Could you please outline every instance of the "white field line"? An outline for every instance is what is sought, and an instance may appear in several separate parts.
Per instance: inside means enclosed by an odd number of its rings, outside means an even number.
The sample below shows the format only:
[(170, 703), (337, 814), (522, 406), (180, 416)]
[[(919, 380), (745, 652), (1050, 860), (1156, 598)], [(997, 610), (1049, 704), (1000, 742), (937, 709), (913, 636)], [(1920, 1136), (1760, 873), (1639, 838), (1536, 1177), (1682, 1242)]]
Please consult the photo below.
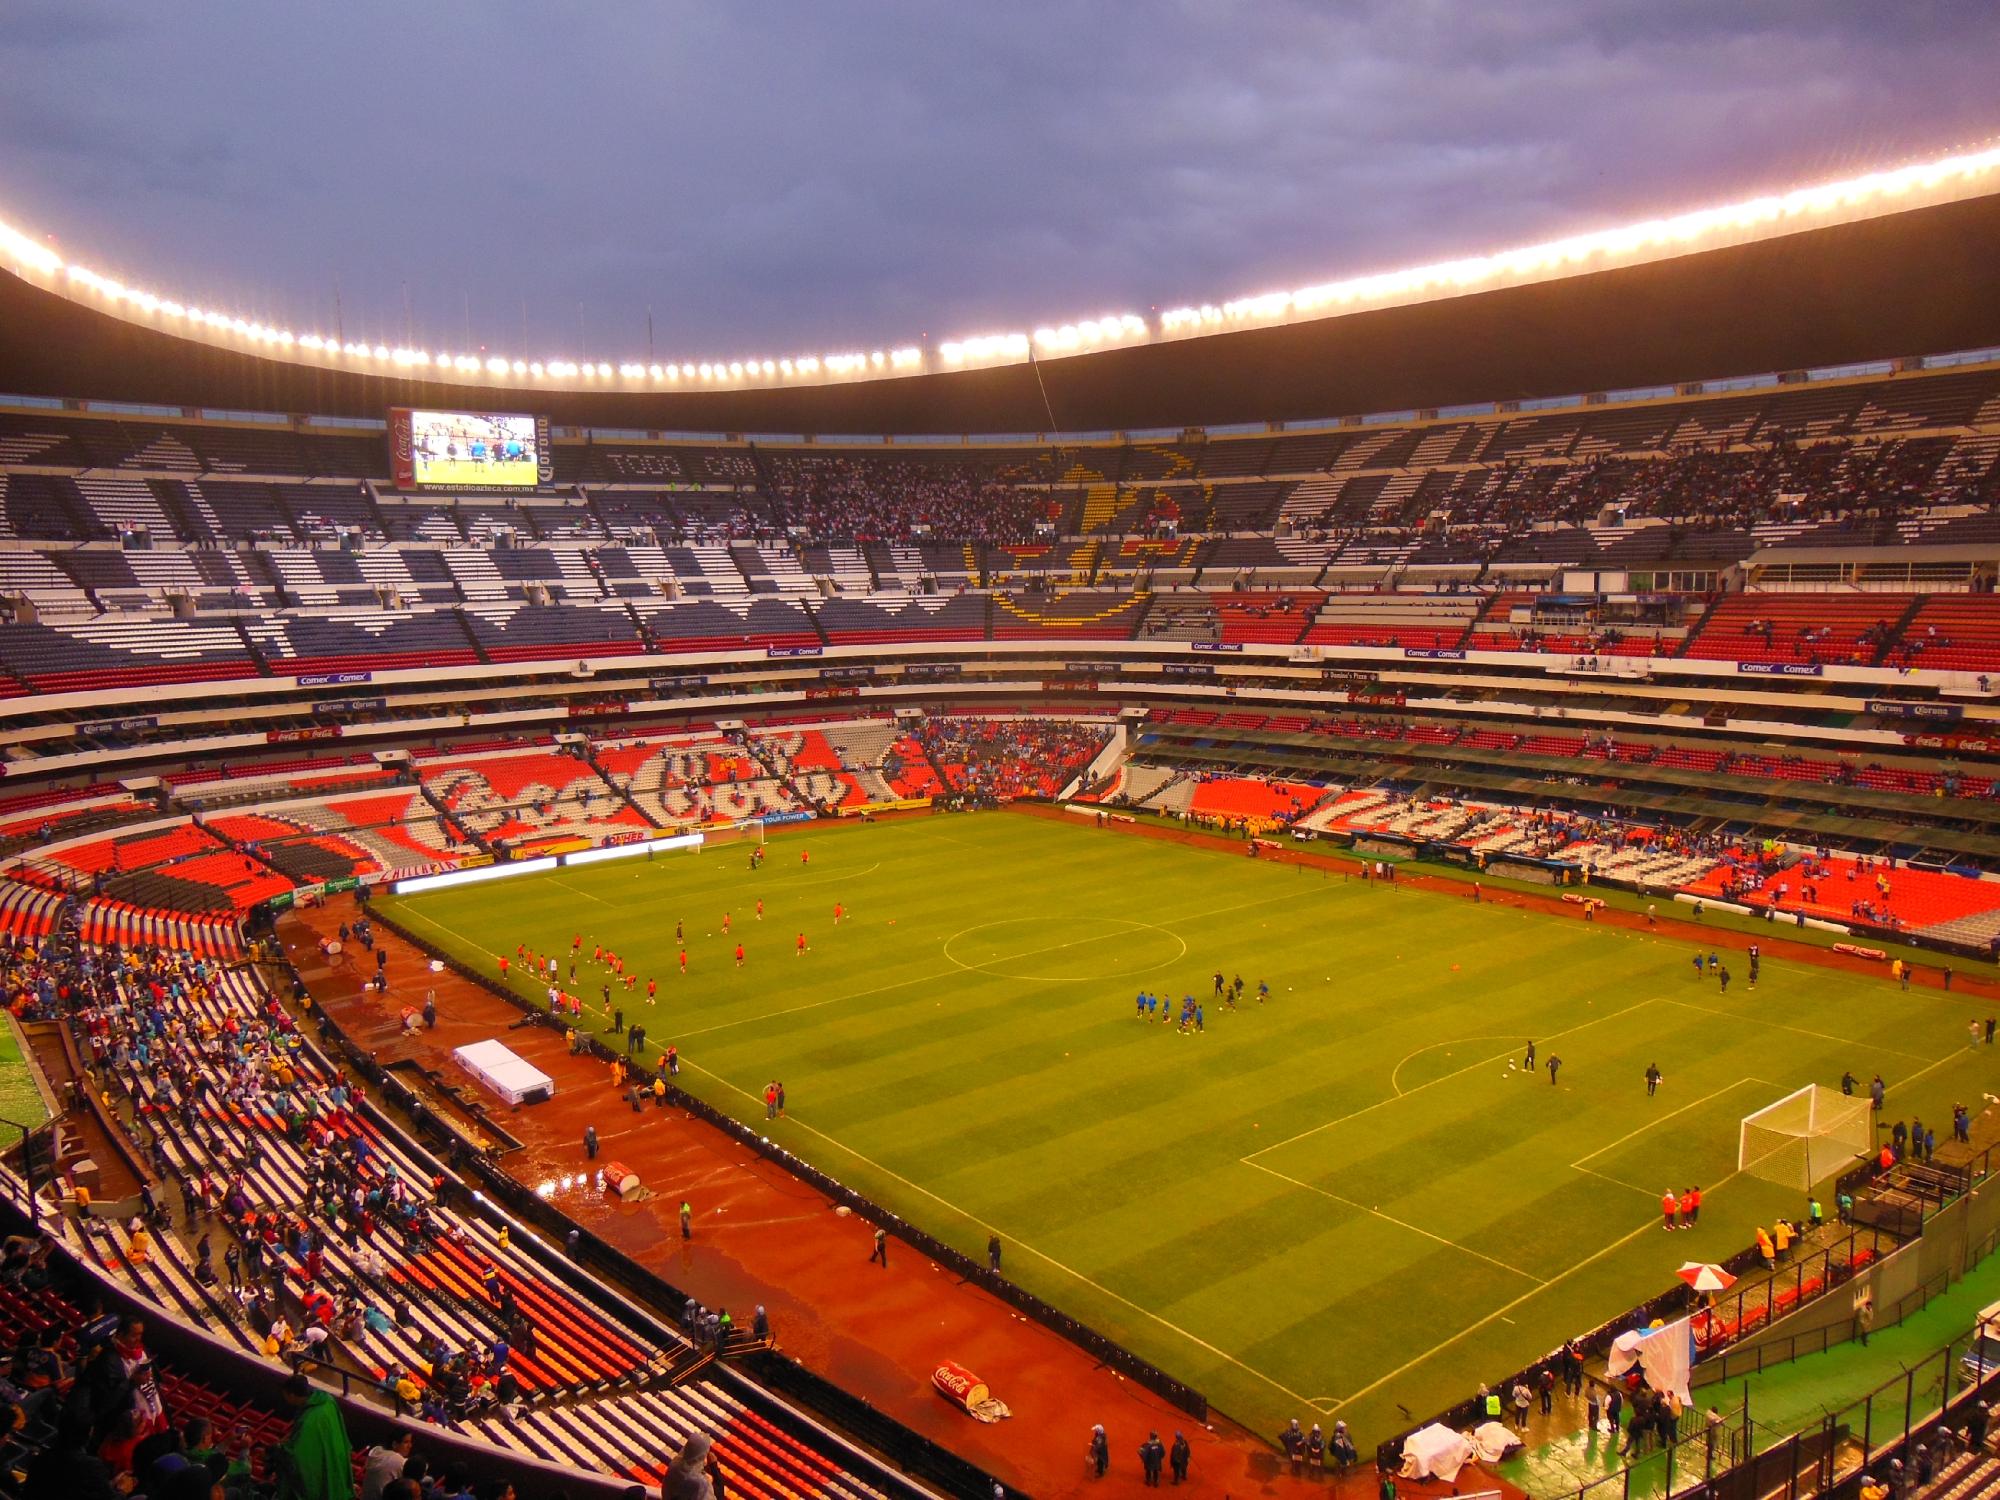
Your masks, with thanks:
[[(1403, 1093), (1393, 1093), (1373, 1103), (1301, 1132), (1250, 1154), (1240, 1159), (1244, 1164), (1254, 1164), (1256, 1158), (1366, 1115), (1374, 1111), (1475, 1070), (1512, 1057), (1518, 1049), (1510, 1047), (1507, 1051), (1483, 1058)], [(1629, 1014), (1654, 1002), (1645, 1000), (1540, 1038), (1539, 1042), (1552, 1041)], [(1425, 1051), (1433, 1050), (1437, 1044), (1431, 1044), (1412, 1053), (1397, 1064), (1397, 1072), (1403, 1064)]]
[[(1429, 1360), (1496, 1320), (1508, 1321), (1504, 1315), (1542, 1292), (1654, 1229), (1657, 1221), (1650, 1218), (1646, 1223), (1573, 1264), (1543, 1285), (1500, 1307), (1367, 1385), (1351, 1393), (1325, 1410), (1331, 1411), (1362, 1398)], [(1936, 1060), (1901, 1083), (1907, 1084), (1964, 1055), (1963, 1049), (1955, 1049), (1952, 1053)], [(1705, 1191), (1713, 1194), (1742, 1174), (1739, 1168)]]
[(1843, 1037), (1769, 1020), (1753, 1014), (1741, 1014), (1693, 1004), (1670, 997), (1661, 997), (1662, 1003), (1696, 1011), (1723, 1019), (1785, 1031), (1824, 1041), (1876, 1052), (1881, 1052), (1918, 1061), (1927, 1061), (1924, 1056), (1896, 1048), (1868, 1042), (1859, 1042), (1850, 1037)]
[(1765, 1087), (1782, 1090), (1783, 1086), (1759, 1078), (1745, 1077), (1655, 1118), (1575, 1160), (1569, 1165), (1580, 1170), (1588, 1170), (1583, 1164), (1623, 1144), (1656, 1128), (1667, 1121), (1748, 1084), (1757, 1084)]
[[(1010, 1236), (1010, 1244), (1081, 1284), (1304, 1405), (1312, 1405), (1311, 1400), (1222, 1349), (1079, 1272), (1033, 1246)], [(833, 1136), (801, 1122), (796, 1115), (786, 1117), (796, 1128), (821, 1140), (848, 1157), (991, 1234), (1000, 1233), (999, 1229), (927, 1188), (879, 1164)], [(761, 1095), (742, 1088), (699, 1064), (683, 1064), (706, 1075), (727, 1089), (755, 1102), (761, 1102)]]
[(1543, 1278), (1445, 1237), (1327, 1190), (1254, 1162), (1246, 1162), (1251, 1166), (1296, 1187), (1319, 1195), (1379, 1219), (1439, 1244), (1475, 1258), (1540, 1285), (1547, 1285)]
[[(1423, 1364), (1493, 1322), (1506, 1319), (1506, 1314), (1581, 1270), (1656, 1228), (1655, 1220), (1649, 1218), (1647, 1222), (1571, 1265), (1556, 1275), (1433, 1345), (1409, 1361), (1342, 1398), (1327, 1410), (1332, 1411), (1358, 1400)], [(1733, 1172), (1707, 1191), (1715, 1192), (1741, 1174)]]
[[(771, 1020), (917, 985), (948, 980), (967, 972), (986, 973), (985, 967), (975, 969), (956, 960), (951, 960), (952, 968), (919, 975), (862, 990), (747, 1017), (717, 1023), (707, 1027), (682, 1032), (678, 1035), (684, 1039)], [(1159, 924), (1137, 924), (1134, 930), (1162, 930), (1184, 942), (1169, 930), (1175, 923), (1294, 899), (1296, 895), (1287, 895), (1171, 918)], [(994, 965), (1009, 963), (1025, 958), (1130, 935), (1122, 933), (1107, 933), (1001, 956), (987, 962)], [(952, 934), (943, 940), (944, 946), (978, 928), (974, 927)], [(1137, 976), (1112, 976), (1118, 978)], [(1017, 978), (1008, 982), (1020, 982)]]

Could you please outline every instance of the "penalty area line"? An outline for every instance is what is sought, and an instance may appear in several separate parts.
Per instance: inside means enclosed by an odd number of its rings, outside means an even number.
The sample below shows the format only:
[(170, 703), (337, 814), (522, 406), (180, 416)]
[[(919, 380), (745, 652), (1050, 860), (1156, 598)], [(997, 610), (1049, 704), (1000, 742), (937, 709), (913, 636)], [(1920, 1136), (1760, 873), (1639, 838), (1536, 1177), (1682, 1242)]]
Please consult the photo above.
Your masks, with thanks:
[[(1497, 1321), (1513, 1322), (1506, 1315), (1571, 1276), (1656, 1229), (1659, 1223), (1656, 1217), (1569, 1266), (1547, 1281), (1497, 1308), (1448, 1337), (1432, 1345), (1419, 1355), (1344, 1398), (1339, 1404), (1344, 1406), (1364, 1397), (1426, 1363), (1480, 1330)], [(1708, 1192), (1719, 1191), (1741, 1174), (1740, 1170), (1720, 1180)]]
[(575, 895), (579, 896), (611, 909), (617, 909), (619, 905), (596, 895), (563, 879), (558, 875), (550, 874), (548, 878), (549, 883), (559, 886)]
[(1724, 1095), (1751, 1084), (1774, 1089), (1783, 1089), (1782, 1085), (1758, 1078), (1745, 1076), (1732, 1083), (1657, 1117), (1570, 1163), (1572, 1169), (1589, 1170), (1582, 1165), (1647, 1132), (1685, 1112), (1698, 1108)]
[(1262, 1165), (1245, 1159), (1239, 1163), (1268, 1174), (1300, 1189), (1311, 1192), (1379, 1219), (1439, 1244), (1486, 1262), (1498, 1268), (1542, 1286), (1549, 1284), (1543, 1278), (1404, 1220)]
[(1652, 1190), (1609, 1175), (1588, 1167), (1583, 1167), (1572, 1164), (1573, 1169), (1613, 1185), (1628, 1189), (1652, 1200), (1658, 1197)]
[[(1406, 1091), (1394, 1093), (1371, 1104), (1301, 1132), (1240, 1158), (1243, 1163), (1253, 1164), (1257, 1158), (1366, 1115), (1386, 1106), (1491, 1064), (1511, 1058), (1517, 1049), (1511, 1048), (1505, 1052), (1486, 1057)], [(1626, 1015), (1655, 1002), (1648, 999), (1545, 1036), (1538, 1040), (1544, 1044)], [(1395, 1073), (1412, 1058), (1435, 1048), (1437, 1044), (1428, 1044), (1403, 1059), (1392, 1073), (1392, 1088)]]

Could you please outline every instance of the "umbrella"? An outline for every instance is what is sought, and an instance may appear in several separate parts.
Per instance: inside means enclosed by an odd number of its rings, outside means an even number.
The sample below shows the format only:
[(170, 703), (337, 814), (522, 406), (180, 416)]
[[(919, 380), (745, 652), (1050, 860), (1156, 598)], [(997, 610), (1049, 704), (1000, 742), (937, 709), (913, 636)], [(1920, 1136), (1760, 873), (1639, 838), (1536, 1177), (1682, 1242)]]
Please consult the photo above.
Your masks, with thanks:
[(1695, 1290), (1701, 1292), (1713, 1292), (1726, 1290), (1736, 1282), (1736, 1277), (1716, 1264), (1689, 1262), (1679, 1268), (1677, 1275)]

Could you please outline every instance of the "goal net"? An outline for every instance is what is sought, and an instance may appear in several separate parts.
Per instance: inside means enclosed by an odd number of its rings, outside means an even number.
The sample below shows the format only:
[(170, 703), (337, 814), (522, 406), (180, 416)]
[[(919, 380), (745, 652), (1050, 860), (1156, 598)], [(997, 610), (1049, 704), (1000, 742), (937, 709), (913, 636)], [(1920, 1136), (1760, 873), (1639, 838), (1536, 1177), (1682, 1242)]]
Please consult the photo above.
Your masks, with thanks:
[(761, 819), (744, 819), (729, 823), (714, 823), (703, 825), (700, 829), (702, 836), (701, 850), (727, 849), (736, 845), (762, 846), (765, 842), (765, 822)]
[(1848, 1096), (1832, 1088), (1813, 1083), (1742, 1119), (1740, 1130), (1738, 1170), (1765, 1181), (1804, 1190), (1852, 1164), (1855, 1158), (1869, 1154), (1873, 1146), (1872, 1107), (1869, 1098)]

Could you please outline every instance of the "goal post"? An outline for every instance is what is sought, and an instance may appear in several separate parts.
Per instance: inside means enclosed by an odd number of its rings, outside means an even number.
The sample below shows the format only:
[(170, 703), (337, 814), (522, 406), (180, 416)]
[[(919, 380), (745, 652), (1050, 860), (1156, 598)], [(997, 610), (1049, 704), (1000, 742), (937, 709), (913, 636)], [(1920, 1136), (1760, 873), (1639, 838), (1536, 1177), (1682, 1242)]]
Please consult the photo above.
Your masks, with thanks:
[(1872, 1103), (1868, 1098), (1851, 1096), (1823, 1085), (1811, 1084), (1743, 1118), (1740, 1126), (1738, 1171), (1778, 1185), (1805, 1190), (1851, 1165), (1856, 1158), (1867, 1156), (1873, 1149)]
[(763, 818), (747, 818), (725, 823), (713, 823), (701, 825), (698, 830), (702, 836), (701, 851), (745, 844), (761, 846), (766, 842), (766, 826)]

